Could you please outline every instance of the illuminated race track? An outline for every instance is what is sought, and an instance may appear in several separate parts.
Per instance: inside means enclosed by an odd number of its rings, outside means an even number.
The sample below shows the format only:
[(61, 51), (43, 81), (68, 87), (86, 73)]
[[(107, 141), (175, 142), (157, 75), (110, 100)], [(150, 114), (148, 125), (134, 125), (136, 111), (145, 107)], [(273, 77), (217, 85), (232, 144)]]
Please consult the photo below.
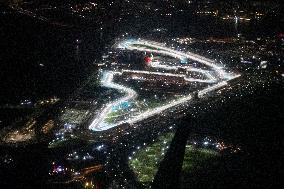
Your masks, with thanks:
[[(187, 71), (191, 71), (199, 72), (207, 76), (210, 79), (200, 79), (190, 78), (187, 76), (183, 74), (175, 74), (171, 73), (157, 72), (148, 71), (134, 70), (122, 70), (123, 74), (124, 72), (131, 73), (139, 73), (147, 75), (155, 75), (166, 76), (170, 77), (170, 76), (183, 78), (186, 81), (193, 82), (210, 83), (215, 83), (217, 82), (216, 78), (213, 77), (210, 73), (205, 71), (202, 73), (200, 70), (196, 71), (195, 70), (195, 68), (191, 69), (186, 69)], [(131, 79), (136, 79), (134, 78), (133, 78)], [(137, 79), (139, 80), (138, 77)], [(161, 68), (160, 66), (159, 68)]]
[[(146, 50), (149, 52), (154, 52), (156, 53), (168, 55), (172, 57), (179, 58), (183, 58), (185, 57), (190, 59), (204, 64), (215, 69), (221, 69), (222, 67), (214, 62), (214, 61), (201, 56), (190, 52), (183, 52), (175, 50), (172, 49), (164, 46), (164, 44), (162, 44), (150, 41), (144, 40), (129, 40), (131, 41), (126, 41), (121, 47), (132, 50), (136, 49), (139, 50)], [(142, 47), (132, 46), (135, 45), (144, 45), (145, 47), (149, 47), (154, 48), (156, 49), (146, 49)]]
[[(190, 59), (210, 67), (219, 74), (220, 77), (226, 79), (231, 79), (232, 76), (233, 78), (233, 74), (227, 73), (223, 70), (222, 66), (218, 64), (212, 60), (190, 52), (183, 52), (175, 50), (172, 49), (164, 46), (165, 45), (160, 43), (144, 40), (128, 40), (123, 43), (119, 44), (119, 48), (122, 48), (132, 50), (145, 51), (150, 52), (167, 55), (172, 57), (181, 59), (186, 58)], [(135, 46), (133, 45), (139, 45), (144, 46), (144, 48)], [(178, 67), (174, 66), (173, 66), (174, 69)], [(151, 48), (155, 48), (156, 49), (149, 49)], [(146, 47), (150, 47), (150, 48), (146, 48)], [(199, 71), (202, 69), (198, 69)]]
[(104, 120), (109, 112), (113, 109), (111, 108), (117, 106), (126, 101), (132, 100), (132, 99), (136, 98), (137, 95), (135, 91), (122, 85), (121, 85), (114, 83), (113, 82), (113, 76), (116, 74), (121, 74), (117, 72), (108, 71), (104, 73), (103, 78), (101, 81), (102, 86), (115, 89), (123, 92), (124, 94), (125, 92), (125, 96), (113, 102), (108, 103), (102, 110), (99, 114), (92, 122), (89, 127), (89, 129), (94, 130), (104, 130), (99, 128), (101, 128), (101, 127), (105, 129), (106, 128), (110, 127), (110, 128), (114, 126), (105, 123), (104, 125)]
[(188, 72), (197, 72), (202, 74), (206, 76), (209, 79), (201, 79), (189, 78), (188, 76), (184, 75), (184, 79), (187, 81), (194, 82), (211, 83), (213, 83), (217, 82), (216, 78), (211, 75), (209, 71), (201, 69), (191, 67), (187, 66), (171, 66), (162, 64), (155, 62), (154, 64), (154, 62), (149, 65), (154, 68), (159, 68), (167, 70), (173, 70), (184, 69)]
[[(132, 40), (130, 41), (126, 41), (120, 44), (119, 43), (119, 48), (142, 51), (153, 52), (181, 59), (185, 57), (191, 59), (208, 66), (213, 70), (218, 73), (218, 78), (216, 78), (210, 74), (210, 71), (186, 66), (172, 66), (160, 64), (155, 64), (151, 65), (152, 67), (161, 68), (166, 70), (170, 70), (182, 68), (186, 69), (188, 71), (198, 72), (204, 74), (208, 79), (204, 80), (191, 78), (183, 74), (178, 74), (159, 72), (153, 72), (137, 70), (122, 70), (121, 72), (105, 71), (105, 72), (101, 81), (102, 85), (106, 87), (116, 89), (125, 93), (125, 96), (115, 101), (109, 103), (102, 108), (99, 113), (92, 122), (89, 126), (89, 129), (95, 131), (103, 131), (120, 125), (124, 123), (133, 124), (143, 120), (159, 114), (171, 108), (178, 106), (187, 102), (191, 100), (192, 96), (190, 94), (179, 99), (175, 100), (163, 105), (146, 111), (141, 114), (119, 122), (114, 124), (109, 124), (104, 121), (107, 116), (111, 111), (113, 107), (118, 105), (126, 101), (134, 100), (137, 96), (137, 93), (133, 90), (127, 87), (113, 82), (113, 77), (116, 73), (120, 75), (124, 72), (141, 73), (145, 74), (160, 75), (168, 76), (183, 77), (186, 81), (195, 82), (216, 83), (202, 90), (198, 91), (198, 97), (201, 98), (208, 93), (223, 87), (227, 85), (227, 81), (235, 78), (240, 76), (225, 72), (221, 66), (217, 64), (213, 61), (195, 54), (191, 53), (187, 53), (176, 51), (166, 47), (162, 44), (154, 42), (142, 40)], [(132, 46), (136, 44), (146, 46), (144, 47)], [(146, 47), (150, 47), (149, 49)], [(152, 49), (154, 48), (158, 50)]]
[[(132, 119), (130, 119), (126, 121), (125, 122), (130, 124), (136, 123), (143, 120), (153, 116), (159, 114), (164, 111), (170, 108), (175, 107), (184, 103), (192, 99), (192, 96), (190, 95), (185, 96), (187, 97), (180, 98), (180, 99), (169, 102), (170, 103), (165, 105), (152, 109), (154, 110), (149, 110)], [(224, 81), (217, 84), (203, 90), (199, 91), (200, 94), (198, 94), (199, 97), (203, 97), (201, 96), (208, 92), (211, 91), (215, 90), (224, 86), (228, 84), (226, 83), (228, 82)], [(124, 122), (119, 123), (121, 124), (124, 123)]]

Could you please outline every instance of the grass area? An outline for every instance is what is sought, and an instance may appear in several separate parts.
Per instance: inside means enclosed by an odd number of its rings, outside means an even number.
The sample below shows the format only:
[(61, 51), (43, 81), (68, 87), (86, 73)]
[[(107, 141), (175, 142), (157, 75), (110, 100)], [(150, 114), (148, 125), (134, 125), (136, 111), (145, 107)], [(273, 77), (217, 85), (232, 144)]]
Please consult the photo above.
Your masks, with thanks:
[(200, 167), (205, 163), (213, 158), (217, 157), (219, 153), (211, 149), (200, 148), (196, 148), (190, 145), (187, 145), (186, 147), (184, 159), (183, 166), (182, 168), (184, 172), (190, 172)]
[(67, 147), (75, 146), (79, 146), (88, 144), (88, 142), (89, 141), (85, 140), (75, 137), (72, 138), (68, 137), (68, 138), (52, 141), (54, 142), (49, 143), (48, 149), (49, 148), (57, 148), (64, 147), (69, 146)]
[(109, 113), (108, 114), (105, 119), (104, 121), (106, 121), (108, 123), (114, 123), (116, 119), (117, 119), (121, 116), (125, 114), (125, 110), (121, 109), (118, 110), (114, 111), (113, 111)]
[(160, 99), (150, 98), (145, 101), (141, 100), (143, 99), (139, 99), (135, 102), (137, 103), (133, 103), (130, 108), (123, 108), (115, 110), (113, 110), (107, 114), (106, 118), (104, 120), (106, 123), (111, 124), (112, 124), (120, 120), (121, 120), (122, 116), (133, 113), (128, 110), (131, 108), (136, 109), (136, 111), (140, 111), (142, 113), (146, 111), (156, 109), (154, 108), (162, 106), (168, 103), (165, 101), (161, 101)]
[(154, 100), (152, 99), (148, 101), (147, 104), (150, 109), (158, 107), (164, 105), (164, 103), (159, 100), (154, 99), (156, 100)]
[[(174, 133), (168, 133), (164, 135), (159, 137), (156, 142), (146, 147), (141, 149), (134, 154), (131, 158), (129, 162), (129, 167), (133, 170), (137, 177), (138, 181), (145, 185), (149, 185), (153, 180), (158, 170), (160, 162), (162, 161), (167, 150), (174, 136)], [(188, 144), (186, 147), (184, 160), (182, 170), (185, 172), (189, 172), (197, 169), (203, 165), (206, 162), (218, 156), (218, 152), (214, 151), (215, 150), (200, 148), (196, 148)]]
[(176, 95), (171, 97), (170, 98), (169, 96), (167, 100), (164, 99), (162, 100), (158, 98), (159, 99), (151, 98), (147, 99), (145, 102), (143, 100), (139, 100), (138, 102), (139, 104), (139, 108), (141, 112), (145, 111), (152, 110), (158, 107), (166, 105), (170, 102), (172, 102), (174, 100), (178, 100), (184, 97), (180, 95)]
[(142, 112), (145, 111), (150, 110), (163, 105), (166, 104), (166, 101), (163, 101), (159, 99), (149, 98), (144, 102), (143, 99), (139, 99), (138, 104), (139, 104), (138, 106), (141, 112), (142, 110)]
[(134, 171), (137, 176), (137, 180), (142, 183), (144, 184), (148, 184), (152, 182), (157, 171), (159, 166), (159, 164), (163, 159), (167, 149), (174, 135), (174, 133), (168, 133), (164, 135), (159, 137), (156, 142), (147, 147), (137, 151), (129, 162), (129, 164), (130, 168)]
[[(141, 100), (137, 101), (137, 104), (133, 103), (131, 107), (135, 109), (136, 108), (140, 110), (142, 112), (153, 109), (157, 107), (161, 106), (165, 104), (165, 102), (161, 102), (161, 100), (152, 98), (151, 99), (147, 99), (145, 103), (143, 100)], [(114, 110), (107, 114), (107, 115), (104, 121), (107, 123), (111, 124), (117, 122), (115, 121), (121, 120), (121, 116), (123, 116), (126, 114), (132, 114), (129, 111), (130, 108), (122, 108), (120, 109)]]

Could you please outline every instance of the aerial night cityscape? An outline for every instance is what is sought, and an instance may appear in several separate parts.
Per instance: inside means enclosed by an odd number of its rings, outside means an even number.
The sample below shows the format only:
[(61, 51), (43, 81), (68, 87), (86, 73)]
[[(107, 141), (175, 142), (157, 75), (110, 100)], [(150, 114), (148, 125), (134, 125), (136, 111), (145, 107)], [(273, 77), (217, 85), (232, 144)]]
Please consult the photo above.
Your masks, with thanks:
[(282, 168), (283, 161), (284, 85), (284, 4), (278, 0), (76, 0), (0, 0), (0, 88), (0, 189), (15, 189), (151, 189), (250, 188), (277, 189), (283, 188), (284, 172)]

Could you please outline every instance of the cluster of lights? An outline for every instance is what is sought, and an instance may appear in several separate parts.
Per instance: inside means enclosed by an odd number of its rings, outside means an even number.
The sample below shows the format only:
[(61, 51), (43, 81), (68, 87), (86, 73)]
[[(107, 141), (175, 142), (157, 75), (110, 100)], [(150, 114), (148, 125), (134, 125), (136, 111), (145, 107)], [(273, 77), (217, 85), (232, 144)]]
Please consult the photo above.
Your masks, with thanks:
[(49, 175), (50, 175), (65, 174), (68, 169), (69, 168), (64, 168), (64, 166), (60, 165), (58, 165), (54, 162), (52, 162), (52, 169), (49, 173)]
[(57, 137), (50, 142), (49, 141), (49, 145), (53, 145), (55, 143), (60, 141), (61, 142), (66, 141), (69, 139), (66, 136), (66, 134), (71, 134), (67, 136), (74, 137), (73, 133), (72, 135), (73, 130), (75, 127), (74, 125), (67, 123), (65, 123), (64, 126), (65, 127), (61, 129), (55, 133), (55, 137)]
[(96, 8), (98, 4), (93, 2), (88, 2), (90, 3), (86, 3), (82, 5), (79, 4), (72, 7), (71, 8), (73, 12), (84, 12), (88, 11), (89, 12), (95, 9)]
[(81, 160), (85, 161), (86, 160), (91, 160), (95, 158), (88, 153), (88, 152), (84, 155), (80, 156), (75, 150), (73, 153), (68, 154), (67, 159), (68, 160), (72, 161), (75, 160)]
[(55, 103), (59, 101), (60, 99), (56, 97), (53, 97), (45, 100), (41, 100), (37, 102), (37, 104), (42, 105), (54, 104)]
[(232, 153), (236, 153), (240, 151), (241, 150), (240, 147), (234, 146), (235, 145), (226, 144), (222, 141), (216, 141), (208, 137), (205, 137), (204, 139), (198, 142), (199, 141), (192, 141), (191, 144), (197, 146), (201, 146), (206, 148), (210, 148), (213, 149), (211, 148), (218, 150), (220, 152), (225, 151), (223, 150), (228, 150)]

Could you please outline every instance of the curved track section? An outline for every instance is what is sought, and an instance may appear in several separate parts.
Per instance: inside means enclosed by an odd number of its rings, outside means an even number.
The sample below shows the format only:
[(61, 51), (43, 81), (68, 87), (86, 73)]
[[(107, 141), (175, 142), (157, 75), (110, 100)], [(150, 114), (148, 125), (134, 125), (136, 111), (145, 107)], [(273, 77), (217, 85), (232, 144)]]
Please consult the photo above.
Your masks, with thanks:
[(103, 86), (121, 91), (121, 92), (125, 93), (125, 96), (115, 101), (109, 103), (101, 110), (99, 114), (92, 122), (89, 127), (89, 129), (96, 131), (99, 131), (108, 129), (114, 127), (114, 125), (104, 123), (104, 120), (109, 112), (111, 112), (112, 108), (113, 107), (118, 105), (126, 101), (129, 101), (135, 99), (137, 95), (137, 93), (133, 90), (127, 87), (118, 84), (113, 82), (113, 77), (115, 74), (119, 74), (121, 73), (109, 71), (104, 73), (103, 80), (101, 81), (102, 85)]

